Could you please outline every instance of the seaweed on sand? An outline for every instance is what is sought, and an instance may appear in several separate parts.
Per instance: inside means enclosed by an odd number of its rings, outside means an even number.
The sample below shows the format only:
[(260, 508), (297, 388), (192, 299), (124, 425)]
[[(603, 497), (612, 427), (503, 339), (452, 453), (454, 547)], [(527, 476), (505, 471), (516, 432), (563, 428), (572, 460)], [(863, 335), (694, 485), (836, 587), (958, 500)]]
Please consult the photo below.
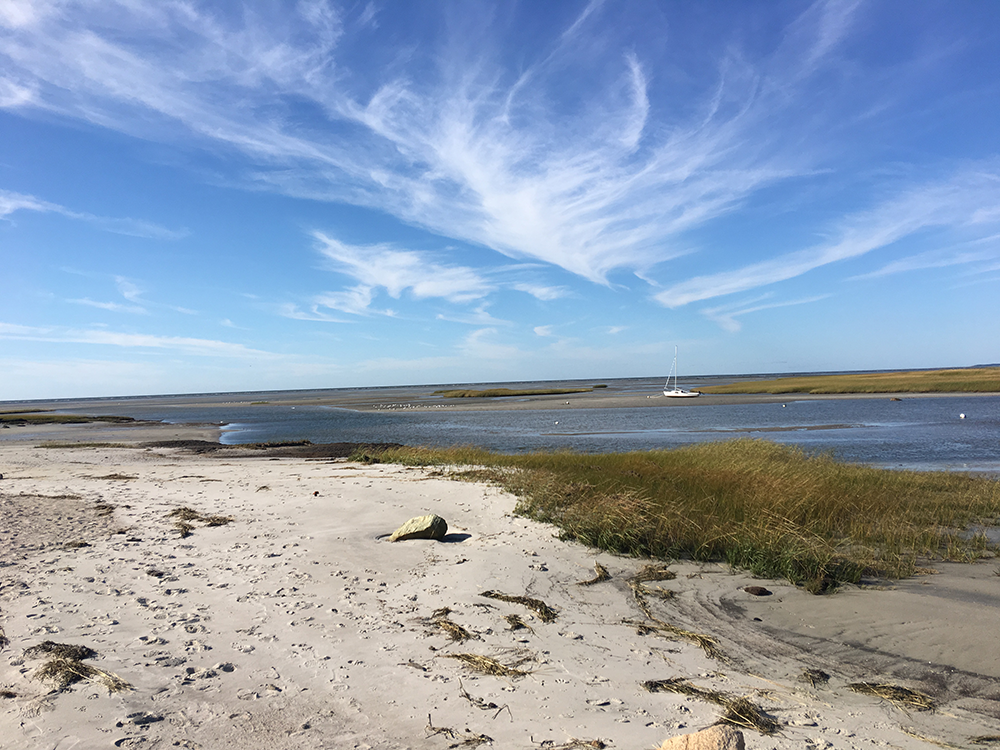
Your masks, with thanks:
[(484, 734), (475, 734), (467, 730), (465, 733), (460, 733), (453, 729), (445, 727), (434, 727), (432, 721), (430, 713), (428, 716), (428, 724), (426, 728), (430, 736), (442, 734), (450, 739), (459, 740), (449, 746), (450, 749), (462, 747), (477, 747), (483, 744), (492, 744), (494, 740), (490, 737)]
[(509, 614), (504, 618), (509, 625), (509, 631), (515, 631), (525, 629), (533, 633), (535, 632), (530, 626), (526, 624), (520, 616), (516, 614)]
[(898, 708), (905, 709), (909, 708), (919, 711), (933, 710), (936, 704), (933, 698), (922, 693), (900, 686), (890, 684), (862, 682), (849, 684), (848, 688), (857, 693), (878, 697), (890, 702)]
[(207, 527), (215, 527), (229, 524), (235, 520), (231, 517), (220, 515), (203, 515), (197, 511), (187, 507), (180, 507), (169, 512), (166, 517), (176, 519), (174, 525), (180, 534), (181, 539), (191, 535), (195, 528), (192, 522), (198, 522), (203, 524)]
[(520, 604), (534, 611), (542, 622), (552, 622), (556, 620), (558, 615), (556, 611), (544, 602), (538, 599), (529, 597), (504, 594), (493, 590), (489, 590), (482, 593), (481, 596), (506, 602)]
[(577, 585), (584, 586), (591, 586), (611, 579), (611, 576), (605, 567), (595, 560), (594, 566), (595, 568), (595, 577), (587, 580), (578, 582)]
[(819, 684), (824, 684), (828, 682), (830, 678), (830, 675), (822, 670), (816, 669), (805, 669), (799, 679), (804, 682), (808, 682), (814, 688)]
[(459, 681), (461, 696), (478, 709), (486, 711), (495, 711), (493, 718), (496, 719), (502, 711), (506, 710), (510, 714), (510, 709), (508, 704), (499, 707), (495, 702), (488, 702), (481, 698), (470, 695), (460, 680)]
[(635, 575), (630, 580), (635, 584), (640, 584), (651, 581), (659, 581), (674, 580), (677, 575), (664, 564), (647, 564), (637, 571)]
[(656, 680), (644, 682), (643, 687), (650, 692), (670, 692), (694, 697), (721, 706), (727, 710), (720, 721), (736, 726), (753, 729), (765, 735), (773, 734), (780, 730), (781, 725), (774, 719), (765, 713), (751, 701), (745, 697), (734, 696), (718, 691), (702, 689), (682, 678), (674, 678), (666, 680)]
[(467, 640), (476, 639), (478, 641), (479, 637), (462, 626), (444, 617), (436, 619), (434, 622), (437, 626), (446, 632), (453, 641), (463, 642)]
[(698, 633), (670, 624), (655, 616), (646, 598), (649, 593), (664, 598), (670, 598), (673, 593), (661, 589), (651, 590), (642, 585), (644, 581), (655, 580), (670, 580), (675, 575), (664, 566), (654, 565), (646, 565), (630, 581), (630, 586), (637, 604), (640, 609), (650, 622), (639, 622), (632, 620), (623, 620), (625, 624), (634, 626), (645, 632), (655, 632), (674, 639), (683, 639), (698, 645), (709, 657), (721, 660), (726, 659), (715, 639), (709, 635)]
[(528, 675), (529, 671), (516, 668), (530, 659), (522, 659), (513, 666), (508, 666), (491, 657), (468, 653), (442, 655), (442, 658), (447, 658), (459, 660), (472, 670), (486, 675), (502, 677), (522, 677)]
[(51, 641), (45, 641), (24, 651), (25, 656), (31, 658), (48, 655), (49, 659), (35, 672), (34, 678), (41, 680), (49, 680), (55, 683), (57, 690), (62, 691), (79, 681), (88, 680), (103, 685), (109, 692), (121, 692), (133, 688), (129, 683), (114, 673), (97, 668), (81, 661), (98, 656), (94, 650), (86, 646), (55, 643)]
[(25, 658), (36, 658), (44, 655), (50, 657), (77, 661), (94, 658), (99, 654), (88, 646), (67, 644), (58, 644), (50, 640), (46, 640), (34, 646), (25, 649), (24, 654)]

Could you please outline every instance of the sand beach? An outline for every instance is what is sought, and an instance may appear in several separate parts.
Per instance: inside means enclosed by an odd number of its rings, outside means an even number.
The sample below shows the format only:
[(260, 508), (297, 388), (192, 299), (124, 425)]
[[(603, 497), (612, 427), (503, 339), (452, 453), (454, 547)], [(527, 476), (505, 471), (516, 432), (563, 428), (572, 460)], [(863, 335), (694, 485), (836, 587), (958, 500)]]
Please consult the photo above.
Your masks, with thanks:
[[(781, 581), (755, 580), (720, 564), (671, 563), (672, 580), (634, 582), (648, 560), (616, 557), (557, 539), (553, 528), (514, 516), (515, 499), (488, 485), (452, 480), (437, 470), (351, 463), (341, 458), (281, 457), (234, 448), (199, 454), (188, 449), (140, 447), (148, 439), (212, 439), (211, 429), (168, 426), (120, 428), (86, 425), (36, 428), (0, 445), (0, 748), (449, 748), (655, 748), (666, 739), (712, 726), (738, 698), (747, 698), (776, 729), (769, 734), (743, 726), (747, 748), (976, 748), (1000, 743), (1000, 650), (996, 645), (1000, 584), (996, 563), (934, 565), (924, 576), (814, 596)], [(435, 512), (450, 524), (444, 541), (388, 542), (385, 537), (408, 517)], [(92, 649), (74, 662), (82, 678), (61, 690), (42, 671), (54, 654), (45, 642)], [(921, 692), (935, 702), (929, 711), (851, 689), (859, 683), (888, 684)], [(69, 438), (130, 443), (122, 447), (38, 447)], [(582, 586), (595, 578), (596, 562), (610, 578)], [(543, 616), (534, 599), (555, 610), (555, 618)], [(770, 592), (762, 597), (745, 590), (755, 585)]]

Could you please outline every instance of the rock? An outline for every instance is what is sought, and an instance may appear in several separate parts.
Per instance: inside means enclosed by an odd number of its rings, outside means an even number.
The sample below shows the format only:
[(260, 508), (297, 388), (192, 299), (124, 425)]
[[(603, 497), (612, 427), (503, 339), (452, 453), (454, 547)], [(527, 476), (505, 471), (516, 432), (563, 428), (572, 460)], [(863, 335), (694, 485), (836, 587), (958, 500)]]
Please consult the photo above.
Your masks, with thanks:
[(744, 591), (752, 595), (757, 596), (768, 596), (773, 593), (769, 590), (760, 586), (751, 585), (744, 587)]
[(388, 539), (392, 542), (414, 539), (431, 539), (440, 541), (446, 535), (448, 526), (445, 520), (439, 516), (432, 514), (412, 518), (399, 527)]
[(665, 740), (658, 750), (745, 750), (744, 738), (742, 732), (728, 725), (715, 725), (699, 732), (675, 737)]

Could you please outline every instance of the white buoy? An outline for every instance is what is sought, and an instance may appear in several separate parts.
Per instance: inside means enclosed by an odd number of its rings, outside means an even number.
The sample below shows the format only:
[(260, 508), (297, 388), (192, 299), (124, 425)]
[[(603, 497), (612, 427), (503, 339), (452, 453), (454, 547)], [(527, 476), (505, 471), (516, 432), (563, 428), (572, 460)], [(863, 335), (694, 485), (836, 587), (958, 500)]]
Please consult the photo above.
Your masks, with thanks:
[(557, 421), (555, 421), (556, 426), (558, 424), (560, 423)]
[(961, 419), (965, 419), (965, 415), (964, 413), (960, 413), (959, 418)]

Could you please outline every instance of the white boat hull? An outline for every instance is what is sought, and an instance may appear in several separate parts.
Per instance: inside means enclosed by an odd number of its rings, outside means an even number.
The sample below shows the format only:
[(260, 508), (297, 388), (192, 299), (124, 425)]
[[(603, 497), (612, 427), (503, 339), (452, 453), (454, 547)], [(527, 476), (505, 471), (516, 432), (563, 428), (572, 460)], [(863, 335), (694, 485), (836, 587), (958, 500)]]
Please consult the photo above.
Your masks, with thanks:
[(669, 390), (665, 389), (663, 392), (664, 396), (676, 398), (689, 398), (701, 396), (700, 392), (683, 390), (678, 388)]

